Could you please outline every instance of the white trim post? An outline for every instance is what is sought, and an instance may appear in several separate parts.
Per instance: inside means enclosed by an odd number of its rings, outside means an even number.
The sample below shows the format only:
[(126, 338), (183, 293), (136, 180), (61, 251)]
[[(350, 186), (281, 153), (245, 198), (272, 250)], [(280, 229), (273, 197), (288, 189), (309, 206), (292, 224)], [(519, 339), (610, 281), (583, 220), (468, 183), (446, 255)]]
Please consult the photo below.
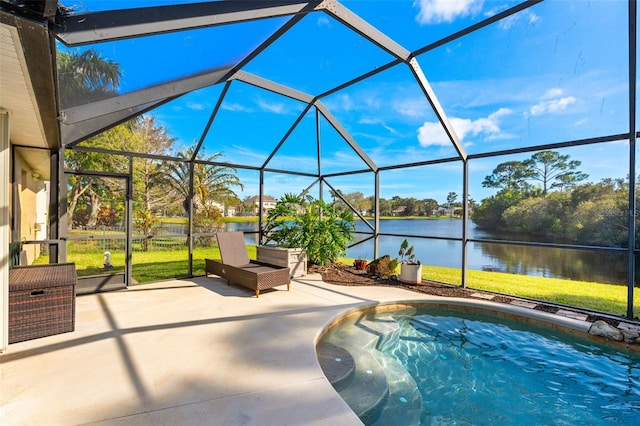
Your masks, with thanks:
[(4, 351), (8, 344), (9, 322), (9, 285), (8, 281), (9, 273), (9, 244), (10, 226), (9, 211), (10, 189), (10, 152), (9, 129), (9, 115), (8, 111), (0, 109), (0, 245), (1, 249), (0, 268), (0, 281), (1, 285), (0, 298), (0, 352)]

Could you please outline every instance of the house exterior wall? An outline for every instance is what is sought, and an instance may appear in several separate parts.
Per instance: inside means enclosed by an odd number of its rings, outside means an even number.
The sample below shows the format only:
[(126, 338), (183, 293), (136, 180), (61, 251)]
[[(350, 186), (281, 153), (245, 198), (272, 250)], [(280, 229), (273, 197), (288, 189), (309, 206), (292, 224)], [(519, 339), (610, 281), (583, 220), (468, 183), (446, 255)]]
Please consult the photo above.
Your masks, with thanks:
[[(31, 241), (41, 239), (46, 239), (46, 225), (47, 187), (43, 181), (38, 178), (20, 155), (16, 154), (13, 162), (14, 189), (14, 198), (15, 208), (12, 208), (14, 229), (13, 236), (14, 241)], [(26, 244), (22, 246), (21, 265), (30, 265), (40, 254), (40, 244)]]

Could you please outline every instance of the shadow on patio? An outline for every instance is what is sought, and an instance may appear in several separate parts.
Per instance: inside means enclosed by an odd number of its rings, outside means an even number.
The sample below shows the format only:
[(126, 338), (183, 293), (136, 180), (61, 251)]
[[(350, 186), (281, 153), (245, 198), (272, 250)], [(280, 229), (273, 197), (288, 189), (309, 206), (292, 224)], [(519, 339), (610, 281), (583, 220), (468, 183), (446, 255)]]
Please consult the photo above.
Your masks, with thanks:
[(152, 424), (245, 424), (306, 424), (320, 421), (332, 424), (360, 424), (359, 420), (335, 392), (322, 373), (315, 353), (315, 341), (323, 327), (341, 312), (361, 304), (417, 297), (412, 293), (392, 288), (336, 288), (322, 282), (319, 276), (312, 275), (293, 281), (291, 291), (272, 290), (257, 299), (243, 288), (227, 285), (221, 280), (203, 277), (190, 280), (158, 282), (134, 287), (124, 291), (77, 297), (76, 307), (76, 331), (11, 345), (0, 357), (2, 378), (1, 415), (12, 424), (78, 424), (90, 422)]

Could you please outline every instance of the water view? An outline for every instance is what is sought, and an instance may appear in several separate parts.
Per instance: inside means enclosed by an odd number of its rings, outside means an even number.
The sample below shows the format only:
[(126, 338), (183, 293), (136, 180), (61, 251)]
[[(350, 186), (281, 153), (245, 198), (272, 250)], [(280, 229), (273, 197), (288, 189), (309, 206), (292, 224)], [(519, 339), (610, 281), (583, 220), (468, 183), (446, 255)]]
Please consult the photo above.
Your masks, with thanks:
[[(583, 250), (571, 250), (552, 248), (530, 247), (483, 243), (469, 243), (467, 254), (467, 264), (470, 269), (566, 279), (621, 284), (627, 284), (627, 257), (623, 254), (598, 252)], [(422, 220), (390, 219), (380, 221), (381, 232), (397, 234), (417, 235), (409, 241), (414, 245), (417, 258), (425, 265), (460, 268), (462, 254), (462, 243), (458, 241), (421, 238), (417, 236), (428, 236), (446, 238), (462, 238), (462, 221), (457, 219)], [(382, 236), (379, 245), (379, 254), (396, 255), (403, 238)], [(373, 241), (366, 241), (347, 250), (347, 256), (354, 258), (359, 257), (373, 259)], [(471, 223), (468, 230), (469, 237), (475, 239), (505, 239), (505, 236), (484, 232)], [(226, 230), (235, 230), (247, 232), (257, 232), (258, 223), (226, 223)], [(245, 238), (248, 244), (257, 244), (257, 234), (247, 234)], [(368, 232), (369, 228), (359, 220), (356, 225), (357, 232)], [(369, 235), (357, 234), (355, 239), (360, 240), (366, 239)]]

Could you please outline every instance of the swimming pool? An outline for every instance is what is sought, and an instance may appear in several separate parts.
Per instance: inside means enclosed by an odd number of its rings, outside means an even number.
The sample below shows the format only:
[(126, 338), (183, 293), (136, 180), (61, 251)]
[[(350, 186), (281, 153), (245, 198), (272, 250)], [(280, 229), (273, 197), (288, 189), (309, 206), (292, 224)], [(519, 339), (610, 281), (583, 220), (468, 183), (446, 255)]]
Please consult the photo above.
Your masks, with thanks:
[(573, 425), (636, 425), (640, 414), (640, 356), (635, 353), (615, 350), (585, 338), (509, 318), (475, 312), (420, 307), (381, 311), (367, 310), (349, 316), (327, 330), (319, 343), (345, 349), (344, 354), (328, 360), (335, 364), (343, 364), (348, 356), (353, 357), (354, 371), (334, 387), (366, 424), (394, 425), (417, 424), (460, 424), (487, 425), (506, 424)]

